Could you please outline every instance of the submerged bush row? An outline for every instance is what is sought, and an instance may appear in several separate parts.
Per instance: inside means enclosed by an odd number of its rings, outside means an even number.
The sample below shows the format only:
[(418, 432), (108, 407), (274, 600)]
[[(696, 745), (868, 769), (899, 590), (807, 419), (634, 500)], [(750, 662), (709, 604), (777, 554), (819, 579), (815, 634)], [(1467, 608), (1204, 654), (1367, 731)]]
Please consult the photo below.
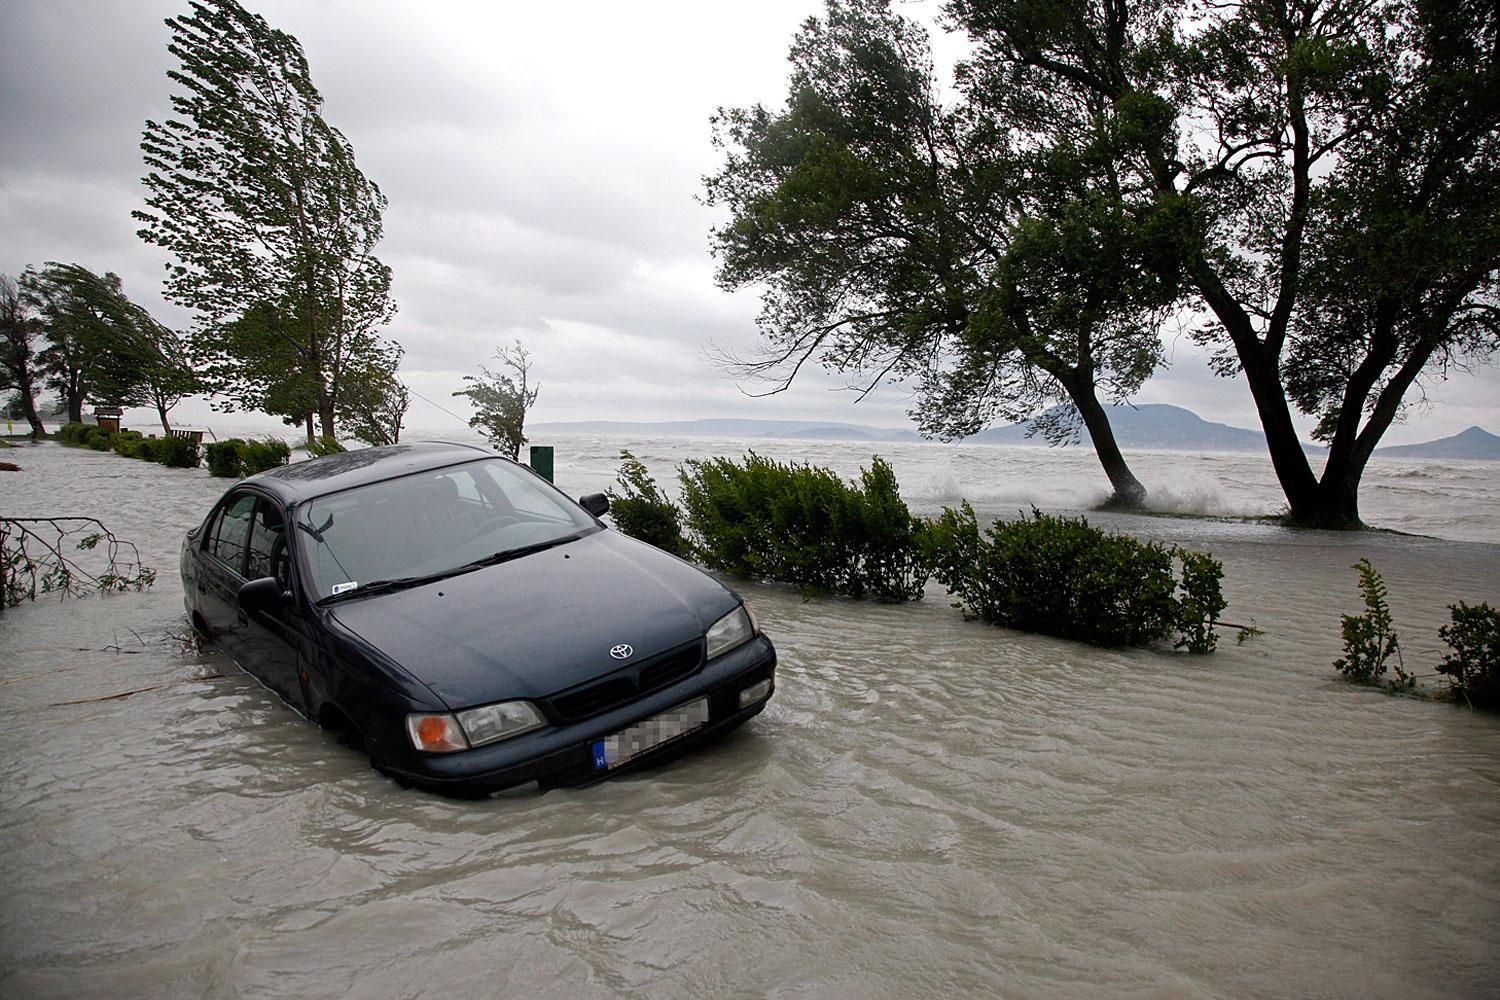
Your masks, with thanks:
[(189, 437), (146, 437), (137, 431), (123, 431), (112, 434), (95, 425), (69, 422), (58, 429), (57, 438), (64, 444), (100, 451), (113, 451), (125, 457), (157, 462), (168, 467), (193, 468), (199, 465), (201, 457), (198, 441)]
[(247, 476), (288, 464), (290, 457), (290, 446), (282, 440), (270, 436), (259, 440), (248, 440), (233, 438), (207, 444), (204, 449), (206, 465), (211, 475), (218, 477), (235, 478)]
[(1225, 605), (1220, 589), (1222, 565), (1208, 556), (1104, 532), (1079, 519), (1039, 514), (1013, 522), (997, 522), (982, 534), (968, 503), (929, 522), (912, 515), (900, 497), (893, 470), (878, 456), (855, 484), (844, 481), (829, 469), (777, 462), (751, 453), (741, 463), (724, 458), (687, 462), (679, 471), (683, 507), (672, 505), (636, 458), (625, 451), (616, 491), (610, 492), (612, 516), (618, 529), (715, 569), (792, 584), (807, 592), (903, 601), (921, 598), (928, 576), (935, 576), (971, 615), (996, 624), (1109, 646), (1146, 644), (1176, 635), (1175, 645), (1195, 653), (1211, 653), (1217, 642), (1214, 626)]

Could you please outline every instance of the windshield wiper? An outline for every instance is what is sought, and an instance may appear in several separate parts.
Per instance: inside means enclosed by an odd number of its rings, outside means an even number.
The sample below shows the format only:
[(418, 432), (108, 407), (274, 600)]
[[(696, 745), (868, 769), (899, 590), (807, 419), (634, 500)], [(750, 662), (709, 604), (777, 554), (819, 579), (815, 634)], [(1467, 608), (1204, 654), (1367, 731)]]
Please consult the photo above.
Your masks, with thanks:
[(468, 564), (465, 568), (477, 568), (493, 565), (532, 554), (581, 538), (584, 533), (580, 531), (549, 540), (498, 552)]

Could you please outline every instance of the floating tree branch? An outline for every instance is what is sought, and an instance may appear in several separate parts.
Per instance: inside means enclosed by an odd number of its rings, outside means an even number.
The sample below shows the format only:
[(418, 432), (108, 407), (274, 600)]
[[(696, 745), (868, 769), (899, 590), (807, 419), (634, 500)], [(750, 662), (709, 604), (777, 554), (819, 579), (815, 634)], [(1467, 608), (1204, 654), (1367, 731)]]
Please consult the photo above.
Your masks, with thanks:
[[(39, 594), (56, 593), (61, 597), (86, 597), (90, 592), (140, 591), (154, 583), (157, 571), (143, 564), (135, 544), (120, 540), (98, 519), (85, 517), (23, 518), (0, 517), (0, 608), (17, 606), (24, 600), (34, 600)], [(91, 569), (80, 562), (76, 552), (94, 552)]]

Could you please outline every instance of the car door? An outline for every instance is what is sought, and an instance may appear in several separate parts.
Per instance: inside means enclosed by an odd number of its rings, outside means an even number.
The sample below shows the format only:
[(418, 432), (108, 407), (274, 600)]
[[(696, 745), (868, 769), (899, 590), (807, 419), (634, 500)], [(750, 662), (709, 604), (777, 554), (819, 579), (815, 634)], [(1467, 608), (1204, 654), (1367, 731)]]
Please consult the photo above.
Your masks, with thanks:
[(241, 655), (262, 680), (295, 708), (307, 712), (305, 691), (301, 677), (301, 656), (306, 637), (305, 620), (301, 617), (289, 537), (279, 505), (261, 497), (255, 504), (246, 545), (245, 581), (274, 577), (282, 592), (290, 596), (281, 606), (258, 612), (240, 611), (239, 619)]
[(237, 489), (225, 497), (211, 522), (212, 526), (203, 541), (203, 553), (196, 584), (199, 590), (198, 603), (212, 640), (227, 654), (238, 660), (242, 629), (236, 593), (244, 581), (245, 554), (257, 498), (254, 493)]

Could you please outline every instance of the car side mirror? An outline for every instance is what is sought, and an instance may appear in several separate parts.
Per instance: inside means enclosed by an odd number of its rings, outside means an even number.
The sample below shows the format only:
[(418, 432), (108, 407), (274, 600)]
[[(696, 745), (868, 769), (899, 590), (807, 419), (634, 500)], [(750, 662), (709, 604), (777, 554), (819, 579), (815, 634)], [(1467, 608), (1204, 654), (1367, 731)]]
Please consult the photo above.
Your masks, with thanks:
[(608, 495), (601, 493), (595, 493), (582, 496), (578, 502), (587, 512), (596, 517), (602, 516), (609, 511)]
[(280, 582), (273, 577), (265, 577), (250, 581), (241, 586), (237, 593), (237, 599), (241, 609), (247, 613), (267, 614), (281, 610), (288, 603), (290, 595), (283, 591)]

